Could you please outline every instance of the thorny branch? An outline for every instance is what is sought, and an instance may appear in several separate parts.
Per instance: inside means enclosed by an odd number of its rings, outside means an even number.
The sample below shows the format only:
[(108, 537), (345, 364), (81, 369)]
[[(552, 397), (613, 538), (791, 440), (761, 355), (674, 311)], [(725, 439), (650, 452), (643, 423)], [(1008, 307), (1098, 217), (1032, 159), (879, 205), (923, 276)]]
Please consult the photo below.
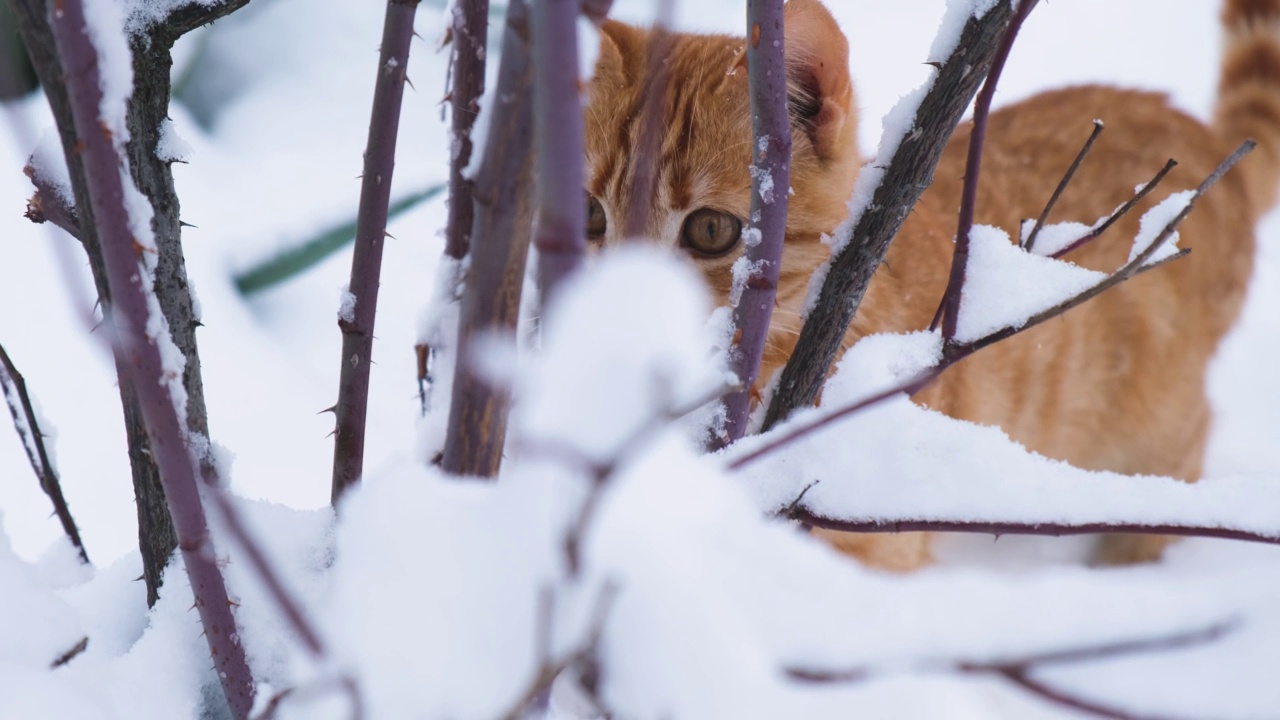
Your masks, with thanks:
[(125, 199), (125, 182), (136, 182), (125, 173), (131, 164), (120, 154), (101, 114), (103, 100), (98, 52), (90, 38), (82, 0), (60, 0), (60, 12), (50, 14), (48, 22), (55, 43), (58, 66), (64, 69), (65, 88), (72, 125), (63, 129), (74, 135), (82, 164), (85, 196), (95, 219), (101, 257), (111, 301), (108, 314), (114, 357), (136, 392), (195, 599), (195, 603), (233, 718), (247, 718), (253, 703), (254, 685), (231, 611), (231, 606), (209, 533), (197, 479), (197, 459), (190, 444), (191, 433), (175, 398), (174, 368), (159, 348), (169, 340), (146, 334), (153, 321), (154, 286), (146, 264), (145, 248), (134, 234)]
[[(1215, 169), (1201, 184), (1181, 211), (1167, 223), (1153, 241), (1126, 264), (1089, 288), (1029, 317), (1022, 325), (1005, 327), (965, 343), (950, 339), (944, 340), (940, 360), (910, 380), (845, 406), (823, 413), (819, 417), (794, 425), (750, 451), (736, 456), (731, 454), (727, 466), (731, 470), (738, 469), (844, 417), (902, 393), (915, 394), (939, 376), (946, 368), (988, 346), (1018, 334), (1058, 316), (1122, 282), (1161, 265), (1185, 256), (1190, 251), (1185, 249), (1159, 262), (1149, 262), (1155, 253), (1160, 250), (1195, 206), (1198, 199), (1256, 145), (1252, 140), (1247, 140)], [(1125, 207), (1131, 209), (1134, 205), (1127, 203)]]
[(4, 347), (0, 344), (0, 389), (3, 393), (18, 433), (21, 438), (29, 460), (43, 490), (50, 499), (64, 532), (77, 550), (83, 563), (88, 564), (89, 560), (77, 527), (62, 492), (58, 474), (48, 454), (39, 422), (26, 387), (25, 379), (17, 369)]
[(788, 108), (787, 73), (784, 49), (783, 4), (781, 0), (749, 0), (747, 9), (748, 41), (746, 52), (753, 133), (751, 176), (752, 183), (749, 227), (743, 231), (746, 246), (740, 263), (746, 263), (746, 276), (742, 283), (741, 292), (733, 312), (734, 336), (728, 352), (729, 369), (740, 379), (743, 389), (725, 397), (725, 434), (711, 437), (709, 447), (714, 450), (736, 441), (746, 434), (751, 404), (751, 394), (758, 375), (777, 293), (787, 218), (790, 180), (791, 132)]
[(884, 258), (890, 242), (929, 182), (949, 138), (989, 68), (1000, 38), (1014, 11), (1006, 0), (996, 3), (979, 19), (967, 19), (955, 51), (939, 65), (931, 88), (919, 105), (913, 123), (914, 131), (900, 142), (865, 210), (849, 228), (840, 232), (834, 243), (842, 249), (832, 259), (817, 300), (804, 325), (765, 416), (764, 430), (769, 430), (796, 409), (814, 404), (873, 274)]
[(991, 106), (999, 79), (1019, 30), (1038, 0), (1020, 0), (1015, 11), (1004, 32), (981, 90), (975, 102), (970, 139), (966, 163), (954, 250), (948, 283), (931, 329), (936, 329), (940, 318), (943, 338), (949, 341), (955, 337), (961, 302), (961, 290), (964, 285), (969, 253), (970, 235), (974, 221), (982, 155)]
[(349, 288), (355, 304), (347, 313), (339, 312), (338, 324), (342, 334), (342, 345), (338, 397), (335, 407), (334, 456), (330, 502), (336, 505), (344, 491), (359, 481), (363, 470), (370, 373), (383, 248), (385, 240), (399, 122), (413, 29), (418, 0), (388, 0), (377, 68), (369, 131), (365, 153)]

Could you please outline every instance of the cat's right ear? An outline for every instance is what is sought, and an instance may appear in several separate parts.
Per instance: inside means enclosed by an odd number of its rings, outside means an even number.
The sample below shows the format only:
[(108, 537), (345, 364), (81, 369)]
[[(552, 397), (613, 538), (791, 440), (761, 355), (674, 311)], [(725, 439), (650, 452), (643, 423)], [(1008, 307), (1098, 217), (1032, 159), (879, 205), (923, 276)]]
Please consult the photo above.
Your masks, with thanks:
[(855, 124), (852, 83), (849, 72), (849, 55), (847, 39), (826, 7), (818, 0), (789, 0), (784, 7), (785, 53), (788, 76), (788, 99), (793, 128), (801, 129), (809, 137), (818, 156), (823, 159), (839, 155), (853, 133)]

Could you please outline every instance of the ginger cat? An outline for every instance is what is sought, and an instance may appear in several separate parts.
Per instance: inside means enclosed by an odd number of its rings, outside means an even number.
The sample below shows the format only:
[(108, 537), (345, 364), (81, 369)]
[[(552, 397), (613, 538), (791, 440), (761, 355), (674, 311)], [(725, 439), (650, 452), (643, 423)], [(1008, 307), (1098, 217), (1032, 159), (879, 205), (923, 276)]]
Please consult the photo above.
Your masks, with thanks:
[[(1206, 365), (1239, 311), (1253, 265), (1255, 221), (1273, 204), (1280, 178), (1280, 0), (1226, 0), (1222, 18), (1227, 37), (1215, 119), (1209, 126), (1171, 107), (1162, 95), (1092, 85), (1045, 93), (991, 114), (977, 205), (977, 222), (1016, 232), (1022, 219), (1037, 217), (1097, 117), (1107, 127), (1050, 218), (1091, 223), (1109, 213), (1173, 156), (1179, 163), (1156, 191), (1106, 236), (1067, 256), (1077, 264), (1108, 272), (1125, 263), (1143, 211), (1171, 193), (1195, 187), (1247, 136), (1259, 147), (1204, 197), (1181, 227), (1181, 244), (1197, 253), (1123, 284), (1057, 319), (985, 350), (953, 367), (913, 400), (958, 418), (998, 426), (1030, 450), (1088, 469), (1199, 479), (1210, 414), (1205, 388)], [(666, 67), (672, 80), (661, 103), (655, 193), (637, 192), (632, 148), (638, 147), (652, 34), (614, 21), (606, 24), (586, 115), (590, 239), (608, 245), (621, 242), (619, 221), (635, 202), (649, 201), (647, 235), (664, 245), (684, 250), (698, 263), (715, 294), (726, 299), (749, 205), (752, 136), (742, 38), (677, 34), (672, 38)], [(760, 377), (767, 379), (784, 364), (794, 345), (810, 275), (828, 256), (819, 238), (845, 218), (848, 195), (862, 161), (855, 140), (857, 119), (845, 37), (819, 0), (791, 0), (786, 7), (786, 51), (793, 92), (792, 188), (779, 293)], [(969, 131), (967, 124), (955, 132), (930, 186), (896, 238), (844, 339), (846, 348), (868, 333), (912, 331), (928, 327), (948, 279)], [(817, 531), (837, 547), (874, 565), (907, 570), (930, 561), (928, 534), (866, 535)], [(1167, 539), (1143, 536), (1108, 536), (1098, 549), (1100, 561), (1125, 562), (1157, 558)]]

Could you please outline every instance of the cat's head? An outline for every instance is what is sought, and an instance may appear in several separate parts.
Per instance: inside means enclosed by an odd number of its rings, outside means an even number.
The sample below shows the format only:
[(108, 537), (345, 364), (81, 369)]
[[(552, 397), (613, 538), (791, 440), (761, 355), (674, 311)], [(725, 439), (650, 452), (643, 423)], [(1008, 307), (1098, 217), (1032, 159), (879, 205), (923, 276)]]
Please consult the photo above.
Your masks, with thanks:
[[(604, 25), (599, 59), (588, 89), (588, 106), (585, 112), (589, 243), (613, 247), (635, 234), (686, 253), (698, 264), (720, 303), (726, 300), (731, 282), (731, 265), (742, 253), (741, 231), (746, 227), (750, 206), (752, 143), (753, 139), (744, 37), (659, 33), (610, 21)], [(785, 45), (792, 124), (792, 158), (788, 222), (775, 329), (793, 331), (810, 272), (827, 256), (827, 248), (817, 240), (844, 219), (848, 197), (860, 162), (856, 141), (856, 112), (848, 65), (848, 42), (830, 14), (818, 0), (790, 0), (785, 7)], [(669, 77), (663, 98), (651, 97), (654, 73), (663, 72)], [(638, 186), (637, 171), (647, 162), (652, 168), (653, 189)], [(651, 144), (645, 149), (646, 107), (655, 104), (647, 113), (655, 121)], [(655, 51), (665, 62), (650, 60)]]

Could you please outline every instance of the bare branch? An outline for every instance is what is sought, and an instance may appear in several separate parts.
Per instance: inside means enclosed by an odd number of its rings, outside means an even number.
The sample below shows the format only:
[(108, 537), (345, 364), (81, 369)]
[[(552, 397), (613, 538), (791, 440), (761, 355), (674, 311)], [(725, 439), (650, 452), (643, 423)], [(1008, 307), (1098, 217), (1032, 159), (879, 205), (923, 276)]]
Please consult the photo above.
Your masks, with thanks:
[(535, 120), (537, 217), (533, 240), (538, 250), (539, 281), (544, 306), (560, 285), (582, 262), (586, 251), (585, 205), (580, 188), (584, 188), (584, 127), (578, 65), (577, 21), (581, 0), (534, 0), (532, 5), (533, 61), (535, 76), (533, 99)]
[(989, 68), (1000, 38), (1013, 13), (1009, 0), (1001, 0), (978, 19), (968, 18), (954, 52), (940, 65), (931, 88), (918, 107), (910, 133), (901, 140), (869, 202), (855, 222), (835, 239), (840, 250), (832, 260), (817, 300), (801, 332), (765, 418), (764, 430), (770, 429), (797, 408), (814, 404), (874, 272), (883, 260), (890, 242), (929, 182), (949, 138)]
[(62, 653), (50, 663), (50, 669), (55, 669), (66, 665), (86, 650), (89, 642), (87, 635), (66, 651)]
[(1020, 28), (1039, 0), (1020, 0), (1012, 18), (1006, 27), (982, 88), (976, 99), (962, 191), (955, 245), (948, 283), (937, 313), (930, 329), (936, 329), (940, 318), (944, 340), (949, 342), (955, 338), (961, 302), (961, 290), (964, 286), (969, 254), (970, 234), (974, 220), (982, 156), (991, 104), (1003, 69)]
[(74, 132), (82, 160), (88, 198), (95, 220), (111, 298), (109, 316), (116, 362), (132, 380), (151, 440), (196, 604), (232, 715), (239, 720), (247, 717), (253, 704), (254, 685), (230, 608), (228, 596), (209, 535), (197, 481), (196, 461), (187, 442), (186, 426), (173, 396), (172, 376), (156, 339), (146, 336), (151, 319), (149, 273), (141, 267), (144, 250), (132, 232), (129, 214), (124, 201), (124, 164), (100, 115), (102, 94), (97, 51), (89, 38), (82, 0), (61, 0), (59, 13), (51, 13), (49, 22), (64, 75)]
[(182, 36), (202, 26), (207, 25), (247, 5), (250, 0), (223, 0), (214, 3), (198, 0), (191, 0), (186, 3), (173, 8), (163, 20), (148, 28), (148, 33), (155, 38), (171, 44)]
[(747, 9), (748, 41), (746, 52), (753, 126), (752, 194), (748, 227), (744, 230), (745, 250), (741, 262), (747, 263), (745, 280), (735, 277), (734, 283), (743, 282), (741, 294), (734, 309), (734, 340), (729, 349), (729, 368), (739, 379), (744, 389), (725, 397), (726, 416), (724, 436), (712, 437), (709, 446), (713, 451), (746, 435), (752, 397), (776, 299), (786, 227), (790, 181), (791, 134), (787, 92), (787, 73), (784, 50), (783, 4), (781, 0), (749, 0)]
[(1059, 183), (1022, 245), (1023, 249), (1029, 252), (1033, 249), (1034, 243), (1064, 191), (1074, 177), (1078, 169), (1091, 150), (1097, 139), (1105, 128), (1104, 122), (1096, 118), (1093, 122), (1093, 129), (1088, 138)]
[[(1073, 695), (1034, 678), (1034, 672), (1051, 666), (1079, 664), (1193, 647), (1215, 642), (1238, 627), (1238, 621), (1230, 620), (1203, 628), (1167, 636), (1137, 639), (1035, 654), (1017, 658), (991, 661), (922, 661), (916, 670), (920, 672), (948, 671), (969, 674), (996, 674), (1048, 702), (1096, 716), (1116, 720), (1158, 720), (1155, 716), (1135, 714), (1116, 707)], [(864, 667), (833, 671), (794, 667), (784, 670), (790, 678), (799, 682), (821, 684), (842, 684), (862, 682), (880, 675), (874, 668)]]
[(1080, 238), (1068, 244), (1053, 254), (1053, 258), (1060, 258), (1097, 238), (1113, 225), (1117, 221), (1129, 212), (1145, 197), (1158, 186), (1164, 178), (1177, 164), (1176, 160), (1170, 158), (1157, 174), (1136, 192), (1133, 197), (1118, 208), (1100, 224)]
[(2, 345), (0, 345), (0, 388), (5, 398), (15, 426), (24, 446), (30, 463), (46, 495), (50, 498), (57, 516), (67, 537), (78, 551), (83, 563), (89, 564), (89, 560), (73, 517), (63, 495), (57, 471), (53, 466), (44, 442), (44, 436), (27, 390), (25, 380)]
[(344, 491), (359, 481), (363, 467), (369, 385), (383, 247), (385, 243), (398, 128), (415, 14), (419, 0), (388, 0), (375, 84), (368, 139), (365, 154), (349, 291), (356, 301), (349, 314), (340, 314), (338, 321), (343, 340), (338, 398), (335, 408), (335, 438), (331, 501), (336, 504)]
[(505, 441), (510, 400), (507, 392), (491, 387), (475, 370), (476, 337), (486, 334), (513, 342), (519, 311), (529, 239), (529, 194), (527, 190), (531, 166), (532, 125), (531, 68), (527, 6), (524, 0), (513, 0), (508, 7), (491, 124), (474, 187), (476, 214), (473, 226), (470, 277), (462, 297), (458, 344), (458, 364), (452, 392), (450, 416), (442, 463), (443, 470), (455, 475), (492, 478), (498, 473)]

